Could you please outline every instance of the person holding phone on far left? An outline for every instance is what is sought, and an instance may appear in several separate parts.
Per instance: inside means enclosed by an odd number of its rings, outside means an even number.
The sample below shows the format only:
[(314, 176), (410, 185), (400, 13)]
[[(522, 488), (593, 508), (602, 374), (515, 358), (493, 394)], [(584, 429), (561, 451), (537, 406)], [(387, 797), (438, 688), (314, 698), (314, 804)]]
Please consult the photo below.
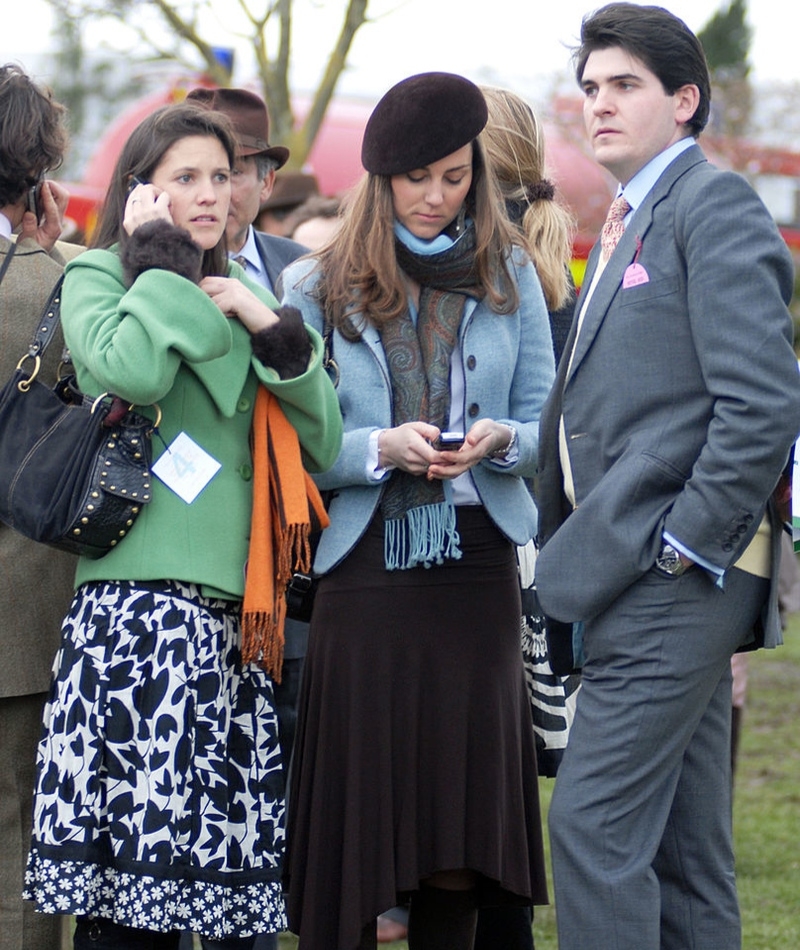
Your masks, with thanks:
[[(76, 560), (73, 556), (35, 543), (0, 522), (0, 630), (4, 657), (0, 672), (0, 949), (5, 950), (60, 950), (60, 920), (35, 913), (21, 898), (31, 823), (31, 806), (36, 750), (60, 623), (71, 598)], [(0, 271), (5, 271), (0, 279), (0, 378), (5, 383), (28, 348), (34, 329), (67, 260), (83, 249), (58, 240), (69, 195), (63, 186), (45, 178), (48, 171), (60, 167), (67, 144), (63, 107), (46, 87), (39, 85), (16, 64), (0, 65)], [(63, 344), (59, 333), (43, 360), (39, 378), (53, 385)], [(40, 214), (28, 213), (27, 202), (32, 188), (39, 191)]]

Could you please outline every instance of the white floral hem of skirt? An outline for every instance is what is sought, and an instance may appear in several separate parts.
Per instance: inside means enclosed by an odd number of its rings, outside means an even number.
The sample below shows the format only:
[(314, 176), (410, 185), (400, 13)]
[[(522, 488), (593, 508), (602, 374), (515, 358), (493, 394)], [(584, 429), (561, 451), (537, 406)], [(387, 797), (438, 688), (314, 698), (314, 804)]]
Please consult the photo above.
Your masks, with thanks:
[(286, 929), (281, 885), (262, 883), (229, 887), (196, 881), (166, 880), (140, 874), (127, 873), (83, 862), (52, 861), (34, 852), (29, 856), (26, 897), (37, 900), (37, 910), (46, 913), (99, 916), (125, 926), (163, 932), (190, 930), (216, 940), (234, 936), (245, 937), (255, 934), (279, 932)]

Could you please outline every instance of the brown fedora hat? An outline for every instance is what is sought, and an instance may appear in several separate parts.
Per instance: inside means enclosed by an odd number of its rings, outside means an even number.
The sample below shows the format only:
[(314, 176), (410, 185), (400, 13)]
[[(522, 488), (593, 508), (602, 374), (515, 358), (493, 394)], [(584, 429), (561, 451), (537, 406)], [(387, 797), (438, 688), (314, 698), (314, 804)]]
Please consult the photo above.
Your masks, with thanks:
[(237, 151), (239, 155), (246, 156), (262, 154), (276, 162), (278, 168), (282, 167), (289, 158), (290, 150), (284, 146), (269, 146), (269, 118), (266, 105), (261, 98), (248, 90), (225, 88), (210, 89), (199, 87), (190, 91), (187, 96), (187, 100), (224, 114), (230, 119), (236, 134), (238, 146)]

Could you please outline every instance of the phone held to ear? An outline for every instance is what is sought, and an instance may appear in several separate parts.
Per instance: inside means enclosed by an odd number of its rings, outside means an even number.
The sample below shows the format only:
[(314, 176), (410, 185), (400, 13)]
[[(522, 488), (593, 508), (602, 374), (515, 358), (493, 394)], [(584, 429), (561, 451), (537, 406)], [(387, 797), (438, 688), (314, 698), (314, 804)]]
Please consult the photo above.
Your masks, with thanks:
[(28, 189), (26, 196), (26, 210), (36, 215), (37, 222), (41, 220), (43, 213), (41, 202), (41, 197), (42, 181), (40, 181)]
[(128, 183), (127, 192), (128, 197), (135, 188), (139, 185), (149, 184), (138, 177), (132, 174)]

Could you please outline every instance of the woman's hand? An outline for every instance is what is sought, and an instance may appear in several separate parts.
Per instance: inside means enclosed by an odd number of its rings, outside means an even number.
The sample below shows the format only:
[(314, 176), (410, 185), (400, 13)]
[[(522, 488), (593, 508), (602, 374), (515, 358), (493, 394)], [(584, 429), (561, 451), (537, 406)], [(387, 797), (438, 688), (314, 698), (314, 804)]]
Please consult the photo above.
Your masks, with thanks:
[(53, 181), (43, 180), (39, 195), (39, 200), (42, 211), (42, 217), (38, 220), (33, 212), (26, 211), (23, 215), (20, 235), (21, 239), (32, 238), (47, 252), (51, 250), (61, 235), (63, 228), (63, 221), (69, 199), (69, 193), (66, 188)]
[(409, 422), (396, 427), (383, 430), (378, 438), (379, 463), (381, 467), (393, 466), (414, 475), (425, 475), (432, 464), (441, 458), (442, 454), (436, 451), (431, 444), (439, 435), (439, 430), (436, 426), (422, 422)]
[(461, 448), (456, 451), (448, 451), (436, 452), (437, 459), (431, 464), (428, 473), (428, 478), (452, 479), (472, 468), (482, 460), (508, 445), (513, 433), (510, 426), (487, 419), (481, 419), (474, 424), (467, 434)]
[(199, 285), (227, 317), (238, 319), (250, 333), (254, 334), (276, 324), (279, 320), (278, 316), (238, 279), (218, 276), (203, 277)]
[(170, 209), (170, 199), (168, 193), (149, 183), (137, 185), (130, 193), (126, 202), (123, 226), (126, 232), (130, 235), (140, 226), (149, 221), (160, 219), (166, 220), (169, 224), (174, 224)]

